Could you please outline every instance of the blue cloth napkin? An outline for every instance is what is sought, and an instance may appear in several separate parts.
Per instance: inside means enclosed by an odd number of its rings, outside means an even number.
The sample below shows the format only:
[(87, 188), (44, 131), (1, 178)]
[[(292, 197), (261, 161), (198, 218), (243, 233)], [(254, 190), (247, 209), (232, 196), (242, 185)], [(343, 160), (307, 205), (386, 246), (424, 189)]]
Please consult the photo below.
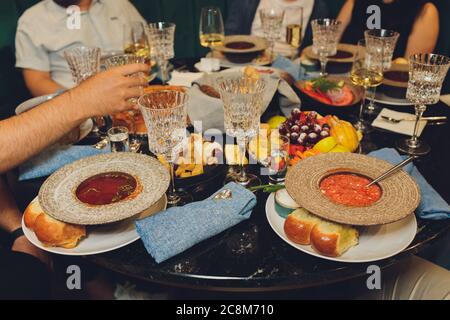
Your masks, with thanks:
[(105, 148), (101, 150), (97, 150), (91, 146), (76, 146), (61, 146), (45, 150), (45, 151), (23, 164), (19, 168), (19, 181), (23, 181), (48, 176), (60, 168), (77, 160), (87, 157), (110, 152), (109, 148)]
[[(433, 188), (420, 173), (416, 167), (411, 163), (404, 167), (404, 170), (410, 174), (415, 180), (419, 186), (421, 193), (421, 201), (419, 206), (416, 210), (416, 213), (420, 218), (425, 219), (438, 220), (450, 218), (450, 207), (446, 202)], [(401, 156), (395, 149), (389, 148), (385, 148), (370, 153), (369, 155), (382, 159), (392, 164), (396, 164), (407, 158), (405, 156)]]
[(295, 63), (291, 60), (287, 58), (280, 55), (278, 55), (272, 64), (272, 67), (283, 70), (284, 71), (290, 74), (296, 81), (301, 80), (307, 80), (315, 77), (312, 76), (308, 76), (305, 71), (306, 70), (302, 67), (301, 67), (300, 63)]
[(149, 254), (159, 263), (164, 261), (186, 250), (200, 242), (214, 236), (231, 227), (249, 218), (253, 208), (256, 204), (256, 198), (254, 194), (243, 187), (235, 183), (229, 183), (216, 193), (228, 188), (232, 193), (232, 199), (220, 200), (213, 199), (214, 195), (203, 201), (191, 203), (182, 207), (174, 207), (160, 213), (141, 220), (136, 221), (136, 228)]

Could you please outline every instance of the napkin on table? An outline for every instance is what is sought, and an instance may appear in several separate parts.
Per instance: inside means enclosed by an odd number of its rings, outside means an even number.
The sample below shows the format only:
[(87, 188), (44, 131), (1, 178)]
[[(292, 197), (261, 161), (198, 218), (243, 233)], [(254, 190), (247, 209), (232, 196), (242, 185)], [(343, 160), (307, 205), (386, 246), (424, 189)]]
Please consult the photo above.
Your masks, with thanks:
[[(398, 123), (392, 123), (388, 121), (381, 118), (381, 116), (385, 116), (390, 117), (396, 119), (411, 119), (409, 118), (415, 119), (415, 115), (410, 113), (404, 113), (395, 111), (385, 108), (384, 107), (375, 120), (373, 121), (372, 126), (383, 129), (402, 134), (412, 136), (414, 129), (415, 121), (402, 121)], [(418, 136), (420, 136), (426, 125), (428, 121), (420, 121), (418, 131)]]
[(203, 72), (183, 72), (173, 71), (171, 75), (171, 79), (168, 82), (169, 85), (180, 86), (190, 87), (192, 86), (192, 82), (194, 82), (203, 76)]
[[(416, 209), (416, 213), (420, 218), (425, 219), (438, 220), (450, 218), (450, 207), (446, 202), (433, 188), (425, 179), (414, 165), (411, 163), (403, 168), (407, 172), (413, 177), (419, 186), (421, 194), (421, 201), (418, 208)], [(397, 164), (406, 158), (406, 156), (401, 156), (395, 149), (389, 148), (385, 148), (370, 153), (369, 155), (386, 161), (393, 164)]]
[(229, 183), (220, 190), (228, 189), (232, 191), (232, 199), (218, 200), (213, 199), (214, 195), (203, 201), (191, 203), (182, 207), (173, 207), (160, 213), (141, 220), (136, 221), (136, 228), (149, 254), (159, 263), (164, 261), (186, 250), (200, 242), (214, 236), (231, 227), (249, 218), (253, 208), (256, 204), (256, 198), (254, 194), (243, 187), (235, 183)]
[(110, 152), (109, 148), (105, 148), (101, 150), (97, 150), (91, 146), (82, 146), (75, 145), (71, 146), (60, 146), (48, 149), (44, 151), (40, 154), (26, 162), (19, 167), (19, 181), (23, 181), (48, 176), (60, 168), (77, 160), (87, 157)]
[(448, 106), (450, 106), (450, 94), (445, 94), (447, 95), (441, 95), (440, 100), (441, 101), (444, 103)]

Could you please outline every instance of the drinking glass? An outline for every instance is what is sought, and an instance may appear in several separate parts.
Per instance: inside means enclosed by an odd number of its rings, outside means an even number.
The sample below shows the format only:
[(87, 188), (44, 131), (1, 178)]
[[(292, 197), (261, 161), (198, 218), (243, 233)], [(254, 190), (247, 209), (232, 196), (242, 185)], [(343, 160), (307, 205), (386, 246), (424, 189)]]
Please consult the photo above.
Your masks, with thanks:
[[(379, 51), (383, 50), (383, 72), (384, 72), (390, 69), (393, 55), (398, 39), (399, 33), (391, 30), (381, 29), (374, 29), (370, 30), (365, 30), (365, 40), (368, 46), (375, 48), (378, 48)], [(376, 87), (374, 87), (366, 109), (366, 114), (373, 114), (377, 112), (377, 107), (374, 101), (376, 93)]]
[(219, 77), (217, 81), (218, 88), (224, 105), (224, 124), (226, 132), (228, 135), (236, 138), (240, 149), (240, 174), (232, 178), (234, 181), (248, 188), (262, 184), (257, 176), (251, 174), (247, 174), (244, 165), (244, 161), (248, 139), (254, 136), (258, 133), (259, 129), (263, 92), (266, 86), (265, 81), (261, 79), (256, 80), (240, 76), (231, 75), (233, 76)]
[(319, 56), (321, 67), (320, 76), (324, 77), (327, 75), (326, 70), (326, 66), (328, 61), (328, 57), (337, 54), (337, 46), (341, 30), (341, 22), (334, 19), (324, 18), (326, 19), (316, 19), (311, 22), (313, 35), (313, 53)]
[(274, 49), (275, 41), (279, 39), (281, 34), (281, 30), (285, 12), (284, 10), (273, 8), (269, 8), (267, 9), (263, 9), (259, 11), (260, 17), (261, 22), (265, 38), (269, 41), (271, 48), (271, 62), (274, 58)]
[[(100, 67), (101, 49), (96, 47), (79, 46), (65, 51), (64, 54), (66, 60), (69, 66), (73, 78), (77, 85), (96, 74), (100, 71)], [(92, 133), (98, 133), (99, 129), (95, 118), (93, 118), (93, 126)]]
[(147, 30), (147, 34), (149, 41), (151, 45), (151, 57), (156, 61), (160, 68), (161, 72), (161, 76), (163, 84), (166, 84), (169, 78), (168, 73), (168, 60), (174, 57), (174, 43), (175, 31), (176, 25), (172, 23), (162, 22), (148, 24)]
[(276, 134), (270, 138), (270, 149), (267, 161), (267, 163), (262, 164), (267, 168), (269, 176), (269, 184), (275, 184), (284, 183), (289, 161), (289, 156), (290, 140), (288, 137)]
[(144, 23), (139, 21), (135, 21), (128, 24), (124, 24), (124, 38), (123, 42), (125, 54), (133, 54), (137, 56), (145, 58), (145, 63), (151, 65), (150, 56), (150, 47), (147, 35), (146, 36), (145, 28), (146, 28)]
[(201, 11), (199, 31), (200, 42), (201, 46), (206, 47), (212, 49), (216, 46), (222, 45), (225, 37), (224, 26), (222, 15), (220, 9), (216, 7), (204, 7)]
[(129, 132), (127, 128), (125, 127), (112, 127), (112, 128), (108, 130), (107, 135), (108, 133), (109, 143), (110, 141), (111, 152), (115, 153), (116, 152), (128, 152), (130, 151), (129, 140)]
[(291, 47), (295, 49), (295, 51), (291, 59), (295, 59), (296, 55), (298, 54), (298, 50), (301, 45), (302, 41), (303, 18), (303, 7), (297, 7), (299, 8), (294, 8), (290, 10), (299, 10), (300, 18), (301, 19), (297, 22), (299, 23), (291, 24), (287, 25), (286, 30), (286, 41)]
[(418, 139), (418, 129), (421, 118), (426, 109), (426, 104), (436, 104), (439, 100), (443, 82), (450, 66), (450, 59), (445, 56), (433, 54), (418, 53), (409, 57), (409, 78), (406, 98), (415, 105), (415, 109), (416, 121), (413, 136), (409, 139), (404, 139), (397, 142), (397, 148), (401, 151), (409, 154), (418, 156), (428, 154), (431, 149), (429, 145)]
[(187, 115), (186, 105), (189, 96), (185, 93), (173, 90), (164, 90), (144, 94), (138, 101), (148, 132), (149, 149), (156, 155), (163, 155), (166, 160), (170, 165), (171, 185), (168, 192), (168, 204), (175, 206), (183, 204), (191, 197), (186, 193), (177, 191), (174, 182), (174, 162), (183, 145), (183, 141), (186, 137)]
[(365, 41), (366, 40), (359, 40), (357, 46), (351, 72), (350, 78), (353, 84), (363, 87), (364, 91), (360, 107), (358, 119), (353, 124), (357, 130), (366, 133), (370, 131), (371, 127), (363, 118), (364, 107), (368, 88), (379, 86), (383, 80), (383, 50), (380, 51), (378, 46), (374, 47), (369, 47)]

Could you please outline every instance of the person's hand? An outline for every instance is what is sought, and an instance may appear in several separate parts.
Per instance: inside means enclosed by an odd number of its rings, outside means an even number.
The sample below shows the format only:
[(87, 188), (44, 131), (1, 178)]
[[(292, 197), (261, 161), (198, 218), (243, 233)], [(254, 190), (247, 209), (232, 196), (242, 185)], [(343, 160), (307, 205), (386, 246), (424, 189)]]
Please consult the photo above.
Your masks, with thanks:
[(136, 98), (142, 95), (143, 91), (143, 86), (147, 84), (145, 76), (148, 72), (148, 65), (142, 64), (132, 64), (111, 69), (100, 73), (85, 81), (77, 87), (69, 91), (70, 99), (74, 105), (78, 105), (86, 118), (90, 117), (101, 116), (112, 114), (122, 111), (128, 110), (137, 107), (130, 102), (130, 98)]
[(12, 251), (24, 253), (31, 255), (37, 258), (49, 267), (51, 267), (51, 260), (47, 253), (33, 245), (25, 236), (21, 236), (15, 240), (11, 249)]

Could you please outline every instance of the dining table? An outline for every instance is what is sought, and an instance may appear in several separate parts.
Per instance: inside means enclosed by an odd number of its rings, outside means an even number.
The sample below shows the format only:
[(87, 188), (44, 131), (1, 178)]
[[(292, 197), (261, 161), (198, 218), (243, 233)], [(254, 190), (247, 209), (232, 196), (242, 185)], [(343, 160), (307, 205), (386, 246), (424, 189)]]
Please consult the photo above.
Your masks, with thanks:
[[(292, 247), (280, 238), (271, 228), (266, 218), (265, 207), (268, 194), (261, 192), (257, 192), (257, 203), (249, 219), (213, 237), (162, 263), (158, 264), (148, 253), (140, 240), (119, 249), (101, 254), (82, 257), (100, 268), (106, 269), (132, 279), (175, 287), (228, 292), (262, 292), (319, 287), (364, 276), (367, 272), (368, 266), (374, 264), (384, 269), (397, 264), (410, 255), (419, 254), (436, 245), (436, 240), (446, 234), (450, 227), (450, 220), (425, 220), (418, 218), (418, 227), (415, 239), (404, 251), (392, 257), (379, 261), (368, 263), (345, 263), (326, 260), (303, 253)], [(432, 149), (431, 153), (416, 160), (415, 164), (426, 179), (446, 201), (450, 203), (450, 121), (444, 124), (426, 127), (421, 137), (431, 145)], [(224, 185), (227, 166), (197, 184), (184, 187), (194, 195), (194, 201), (205, 199)], [(402, 135), (376, 128), (365, 136), (361, 143), (363, 152), (389, 147), (395, 149), (395, 143)], [(24, 206), (36, 196), (45, 178), (21, 182), (17, 182), (17, 176), (14, 171), (7, 176), (19, 203)], [(424, 116), (446, 116), (450, 118), (450, 107), (440, 102), (429, 107)], [(199, 59), (172, 60), (173, 67), (194, 70), (193, 66)], [(278, 103), (279, 98), (276, 94), (264, 118), (279, 112)], [(413, 113), (413, 106), (400, 106), (384, 105), (392, 110)], [(314, 111), (314, 103), (303, 102), (302, 109)], [(250, 171), (259, 175), (259, 165), (250, 165)], [(93, 144), (89, 139), (84, 139), (80, 144)], [(267, 177), (261, 176), (263, 183), (267, 183)]]

